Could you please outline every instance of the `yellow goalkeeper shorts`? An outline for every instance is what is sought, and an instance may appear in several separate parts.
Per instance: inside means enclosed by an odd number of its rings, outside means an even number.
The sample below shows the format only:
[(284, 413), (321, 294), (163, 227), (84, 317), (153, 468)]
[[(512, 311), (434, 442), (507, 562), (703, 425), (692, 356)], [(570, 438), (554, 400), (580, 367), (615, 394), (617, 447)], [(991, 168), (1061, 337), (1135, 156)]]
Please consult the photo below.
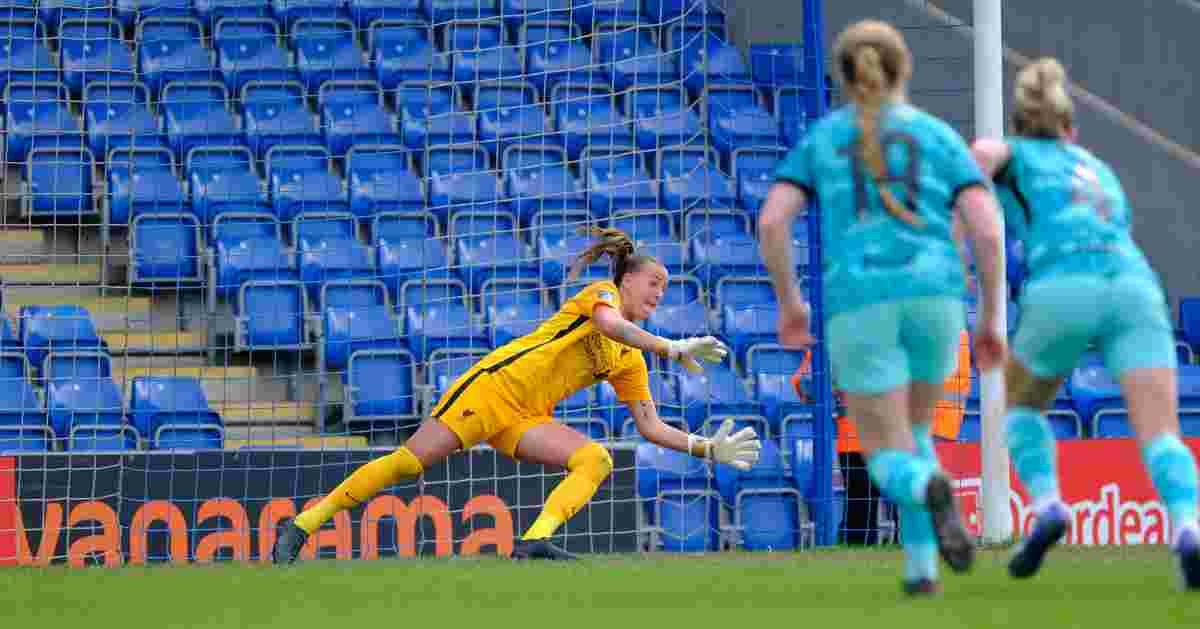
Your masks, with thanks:
[(517, 446), (526, 432), (536, 426), (553, 422), (553, 418), (549, 416), (532, 416), (511, 402), (495, 383), (492, 375), (476, 367), (461, 375), (447, 391), (433, 410), (432, 416), (457, 435), (464, 450), (484, 441), (509, 457), (515, 458)]

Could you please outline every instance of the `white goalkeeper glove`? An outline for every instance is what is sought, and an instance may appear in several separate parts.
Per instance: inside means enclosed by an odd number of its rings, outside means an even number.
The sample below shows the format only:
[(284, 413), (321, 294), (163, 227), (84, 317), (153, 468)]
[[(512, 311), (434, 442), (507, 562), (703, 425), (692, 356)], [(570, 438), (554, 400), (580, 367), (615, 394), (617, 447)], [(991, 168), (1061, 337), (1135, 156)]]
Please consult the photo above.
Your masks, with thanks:
[(697, 374), (704, 370), (698, 359), (713, 363), (721, 363), (729, 352), (726, 346), (719, 340), (711, 336), (706, 336), (667, 341), (667, 357), (680, 363), (690, 371)]
[(761, 448), (761, 443), (754, 429), (749, 426), (731, 435), (734, 425), (733, 419), (726, 419), (712, 438), (707, 440), (689, 434), (689, 450), (694, 451), (692, 440), (700, 440), (705, 443), (704, 458), (732, 466), (742, 471), (748, 470), (758, 462)]

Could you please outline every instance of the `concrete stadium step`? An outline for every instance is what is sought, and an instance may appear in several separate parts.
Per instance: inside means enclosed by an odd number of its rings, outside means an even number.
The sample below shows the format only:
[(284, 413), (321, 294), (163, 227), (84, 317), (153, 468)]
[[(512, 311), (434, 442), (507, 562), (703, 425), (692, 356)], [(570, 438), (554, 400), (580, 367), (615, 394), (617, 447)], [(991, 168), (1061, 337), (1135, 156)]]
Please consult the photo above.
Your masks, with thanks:
[(101, 283), (103, 277), (103, 265), (99, 258), (95, 258), (96, 261), (83, 261), (89, 259), (72, 256), (68, 260), (57, 257), (49, 263), (34, 263), (0, 264), (0, 276), (6, 285), (31, 285), (35, 286), (56, 285), (84, 285)]
[(222, 402), (213, 404), (215, 410), (220, 413), (226, 426), (247, 426), (259, 430), (266, 426), (307, 426), (311, 428), (316, 425), (318, 409), (316, 404), (308, 402), (280, 401), (269, 401), (257, 400), (241, 402)]
[[(132, 295), (121, 289), (102, 289), (98, 287), (78, 286), (9, 286), (5, 287), (3, 298), (5, 311), (15, 319), (24, 305), (79, 305), (87, 309), (100, 332), (128, 330), (151, 330), (152, 323), (163, 322), (158, 327), (179, 327), (169, 312), (152, 316), (153, 304), (149, 297)], [(0, 265), (0, 273), (6, 268)]]
[(225, 434), (225, 449), (230, 450), (249, 447), (256, 448), (296, 448), (316, 450), (334, 450), (357, 449), (369, 447), (365, 436), (331, 435), (314, 434), (311, 429), (301, 430), (290, 428), (277, 429), (269, 427), (227, 427)]
[(195, 378), (199, 380), (210, 403), (246, 401), (268, 399), (284, 399), (287, 395), (287, 386), (286, 379), (282, 377), (272, 378), (259, 376), (257, 370), (252, 367), (170, 366), (155, 366), (125, 367), (118, 361), (114, 369), (113, 376), (115, 382), (126, 389), (131, 385), (133, 378), (144, 376), (181, 377)]
[(0, 230), (0, 264), (11, 263), (29, 263), (26, 258), (44, 255), (46, 250), (47, 234), (43, 229), (32, 227), (15, 227)]
[(159, 354), (164, 355), (175, 355), (200, 352), (205, 350), (207, 342), (206, 333), (197, 331), (172, 331), (150, 332), (135, 330), (115, 330), (103, 332), (103, 336), (112, 354), (117, 355)]

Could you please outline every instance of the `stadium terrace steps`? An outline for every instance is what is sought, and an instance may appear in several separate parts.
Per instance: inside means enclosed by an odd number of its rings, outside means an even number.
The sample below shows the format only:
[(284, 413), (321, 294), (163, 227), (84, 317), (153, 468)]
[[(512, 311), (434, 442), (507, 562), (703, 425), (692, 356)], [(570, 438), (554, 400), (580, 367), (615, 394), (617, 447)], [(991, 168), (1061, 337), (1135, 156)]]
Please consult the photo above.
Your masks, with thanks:
[[(31, 305), (80, 305), (88, 311), (100, 332), (128, 330), (150, 330), (152, 303), (151, 298), (124, 294), (118, 289), (106, 290), (104, 295), (98, 287), (68, 286), (18, 286), (6, 285), (3, 297), (4, 308), (14, 321), (19, 316), (21, 307)], [(0, 266), (0, 276), (9, 279), (2, 274), (6, 266)]]
[(115, 355), (128, 354), (166, 354), (171, 355), (204, 351), (206, 347), (206, 336), (203, 332), (178, 330), (149, 332), (137, 330), (112, 330), (103, 332), (103, 337), (111, 353)]
[(365, 436), (333, 435), (318, 435), (313, 433), (311, 429), (306, 430), (289, 427), (285, 429), (276, 429), (265, 427), (229, 427), (227, 422), (225, 442), (225, 450), (233, 450), (243, 448), (296, 448), (316, 450), (336, 450), (368, 448), (368, 442)]
[(255, 400), (246, 402), (222, 402), (213, 404), (213, 408), (221, 415), (226, 426), (249, 426), (260, 432), (264, 427), (285, 425), (293, 428), (297, 425), (315, 425), (317, 416), (317, 405), (309, 402)]
[(46, 234), (44, 230), (35, 228), (13, 228), (0, 230), (0, 263), (14, 262), (27, 257), (39, 256), (45, 253), (46, 245)]
[(199, 380), (210, 403), (261, 399), (282, 398), (286, 396), (286, 384), (283, 378), (276, 379), (259, 377), (256, 369), (252, 367), (160, 366), (121, 367), (119, 360), (113, 371), (113, 380), (120, 386), (127, 389), (134, 378), (139, 376), (182, 377), (195, 378)]
[(101, 263), (81, 262), (65, 263), (56, 261), (50, 264), (0, 264), (0, 276), (6, 285), (75, 285), (98, 284), (103, 280), (103, 267)]

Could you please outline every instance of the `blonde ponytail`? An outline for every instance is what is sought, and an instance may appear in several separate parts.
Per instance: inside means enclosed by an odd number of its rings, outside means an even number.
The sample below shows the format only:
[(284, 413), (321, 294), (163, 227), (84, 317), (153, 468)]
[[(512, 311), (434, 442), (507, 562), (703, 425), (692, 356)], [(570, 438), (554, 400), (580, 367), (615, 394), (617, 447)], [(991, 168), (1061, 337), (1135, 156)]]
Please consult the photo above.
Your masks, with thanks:
[(1060, 62), (1052, 58), (1041, 58), (1029, 64), (1018, 73), (1015, 85), (1013, 124), (1016, 134), (1033, 137), (1061, 138), (1073, 124), (1074, 105), (1067, 91), (1066, 73)]
[(879, 125), (881, 110), (890, 91), (886, 82), (879, 52), (872, 46), (863, 46), (854, 51), (854, 72), (853, 97), (858, 108), (858, 122), (860, 129), (860, 156), (874, 179), (884, 205), (890, 214), (913, 227), (921, 227), (924, 223), (922, 219), (895, 196), (883, 180), (886, 175), (886, 164), (880, 137)]
[(622, 230), (614, 228), (594, 228), (582, 230), (594, 237), (596, 241), (577, 257), (571, 266), (567, 277), (568, 281), (577, 279), (586, 268), (607, 254), (612, 259), (613, 280), (619, 287), (625, 274), (638, 270), (646, 262), (658, 262), (651, 256), (637, 254), (634, 241)]

